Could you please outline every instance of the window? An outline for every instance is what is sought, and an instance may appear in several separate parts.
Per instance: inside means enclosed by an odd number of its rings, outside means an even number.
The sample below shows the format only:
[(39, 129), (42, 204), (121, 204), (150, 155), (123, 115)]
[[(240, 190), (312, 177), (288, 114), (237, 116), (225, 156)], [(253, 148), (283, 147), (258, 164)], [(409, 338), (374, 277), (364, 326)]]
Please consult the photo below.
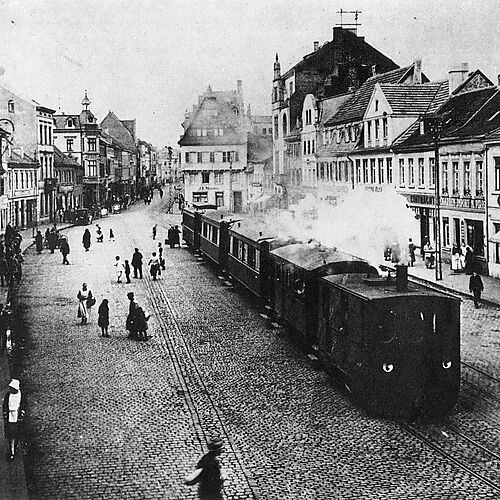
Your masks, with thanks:
[(185, 163), (189, 163), (190, 159), (189, 154), (187, 151), (185, 154)]
[(87, 163), (87, 175), (90, 176), (96, 176), (97, 174), (97, 164), (96, 160), (88, 160)]
[(201, 137), (202, 133), (201, 129), (197, 129), (196, 128), (195, 133), (197, 137)]
[(208, 172), (202, 172), (202, 183), (204, 184), (208, 184), (210, 181), (210, 173)]
[(197, 178), (197, 173), (191, 172), (189, 174), (189, 182), (190, 184), (194, 184), (196, 182)]
[[(482, 196), (484, 195), (483, 184), (484, 183), (483, 178), (483, 162), (481, 161), (476, 161), (476, 196)], [(496, 179), (496, 167), (497, 163), (495, 159), (495, 181)]]
[(388, 184), (392, 184), (393, 182), (393, 175), (392, 162), (392, 158), (386, 158), (386, 162), (387, 178), (387, 182)]
[(222, 154), (222, 161), (225, 163), (230, 162), (231, 158), (230, 157), (230, 152), (228, 151), (223, 151)]
[(448, 194), (449, 188), (449, 179), (448, 166), (448, 162), (442, 162), (442, 194)]
[(363, 159), (363, 181), (364, 183), (368, 183), (368, 161), (367, 159)]
[[(208, 201), (208, 193), (206, 192), (193, 192), (193, 203), (207, 203)], [(206, 228), (204, 236), (206, 237), (208, 234), (208, 228)], [(209, 225), (205, 223), (204, 222), (205, 226), (209, 226)]]
[(452, 194), (454, 195), (458, 195), (459, 193), (459, 163), (457, 162), (452, 162)]
[(69, 151), (73, 151), (74, 138), (67, 138), (66, 141), (66, 150)]
[(312, 122), (312, 111), (313, 110), (309, 109), (305, 111), (305, 119), (306, 125), (310, 125)]
[(371, 138), (372, 132), (371, 133), (372, 127), (371, 121), (368, 121), (367, 124), (367, 141), (370, 142), (371, 142)]
[(39, 126), (39, 143), (42, 144), (43, 144), (43, 126), (41, 123)]
[(307, 144), (305, 140), (303, 143), (303, 154), (305, 155), (307, 151)]
[(315, 142), (314, 138), (311, 142), (311, 153), (314, 154), (315, 152)]
[(266, 135), (267, 129), (266, 128), (262, 128), (262, 135)]
[(202, 129), (202, 136), (205, 137), (207, 136), (207, 131), (206, 129)]
[(376, 182), (376, 160), (374, 159), (370, 159), (370, 181), (372, 184)]
[(48, 130), (49, 134), (48, 132), (49, 141), (48, 144), (51, 145), (52, 145), (53, 141), (52, 143), (52, 127), (49, 126)]
[(435, 184), (436, 175), (435, 168), (435, 158), (431, 158), (433, 157), (429, 158), (429, 180), (430, 186), (434, 186)]
[(375, 120), (375, 140), (377, 140), (379, 139), (380, 129), (380, 120), (376, 119), (378, 120)]
[(197, 163), (202, 163), (203, 161), (203, 156), (201, 152), (197, 152)]
[(15, 107), (14, 102), (13, 100), (9, 100), (8, 103), (8, 112), (10, 113), (14, 113), (15, 111)]
[(287, 117), (285, 113), (283, 116), (282, 126), (283, 132), (283, 136), (286, 136), (287, 134)]
[(361, 160), (357, 159), (355, 160), (356, 170), (356, 181), (357, 183), (361, 183)]
[(470, 161), (464, 161), (464, 195), (466, 196), (470, 196), (471, 194), (471, 168)]
[(88, 150), (93, 152), (96, 151), (96, 138), (89, 138), (88, 141)]
[(414, 162), (413, 158), (409, 158), (408, 161), (408, 174), (409, 184), (410, 186), (414, 186), (415, 182), (415, 175), (414, 166)]
[(69, 128), (73, 128), (74, 126), (74, 120), (71, 118), (70, 117), (67, 121), (67, 127)]
[(216, 192), (215, 195), (215, 202), (217, 207), (221, 207), (224, 206), (224, 193), (222, 192)]
[(387, 139), (388, 135), (388, 119), (384, 117), (382, 120), (383, 136), (384, 139)]
[(292, 80), (289, 84), (289, 95), (291, 96), (293, 93), (293, 82)]
[(375, 100), (375, 110), (376, 112), (379, 111), (379, 101), (377, 100)]
[(274, 119), (274, 134), (275, 138), (278, 138), (279, 136), (279, 131), (278, 116), (275, 116)]
[(383, 158), (379, 158), (378, 161), (378, 180), (379, 184), (383, 184), (384, 182), (384, 160)]
[(494, 157), (495, 165), (495, 191), (500, 191), (500, 157)]
[(309, 139), (307, 142), (307, 154), (311, 154), (311, 142)]
[(405, 184), (405, 164), (404, 159), (399, 159), (399, 182), (401, 186), (404, 186)]
[(446, 247), (450, 247), (450, 231), (449, 218), (447, 217), (443, 217), (443, 245)]
[(209, 157), (210, 163), (214, 163), (215, 161), (215, 152), (210, 152)]
[(425, 169), (424, 158), (418, 158), (418, 186), (423, 187), (425, 183)]

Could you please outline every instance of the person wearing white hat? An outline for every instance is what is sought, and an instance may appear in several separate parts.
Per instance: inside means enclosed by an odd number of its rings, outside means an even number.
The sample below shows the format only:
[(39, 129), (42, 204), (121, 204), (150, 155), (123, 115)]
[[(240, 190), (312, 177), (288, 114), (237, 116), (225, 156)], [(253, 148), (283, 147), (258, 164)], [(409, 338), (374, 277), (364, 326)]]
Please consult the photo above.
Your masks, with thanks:
[(14, 460), (15, 453), (19, 438), (20, 430), (20, 426), (23, 420), (25, 412), (24, 406), (24, 402), (20, 388), (20, 382), (16, 379), (12, 379), (8, 387), (8, 391), (5, 396), (3, 402), (3, 413), (5, 437), (9, 440), (10, 454), (10, 460)]

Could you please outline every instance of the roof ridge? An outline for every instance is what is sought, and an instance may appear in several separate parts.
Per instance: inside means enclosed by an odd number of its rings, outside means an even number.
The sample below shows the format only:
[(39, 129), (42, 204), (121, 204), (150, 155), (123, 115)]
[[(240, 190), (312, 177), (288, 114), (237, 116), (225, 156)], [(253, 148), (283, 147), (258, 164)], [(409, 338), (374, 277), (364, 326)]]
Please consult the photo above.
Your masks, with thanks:
[[(496, 88), (496, 90), (470, 117), (465, 123), (453, 131), (456, 132), (463, 128), (468, 124), (469, 124), (474, 117), (476, 117), (479, 112), (500, 92), (500, 89)], [(483, 90), (491, 88), (492, 87), (485, 87), (487, 88), (483, 88)], [(463, 94), (458, 94), (461, 95)]]

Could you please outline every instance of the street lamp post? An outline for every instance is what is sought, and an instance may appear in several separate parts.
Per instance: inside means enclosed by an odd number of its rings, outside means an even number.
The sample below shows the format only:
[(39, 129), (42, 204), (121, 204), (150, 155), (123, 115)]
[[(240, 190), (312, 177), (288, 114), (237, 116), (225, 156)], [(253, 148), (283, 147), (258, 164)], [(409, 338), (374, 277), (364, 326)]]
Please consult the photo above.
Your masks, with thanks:
[(439, 157), (439, 143), (441, 127), (439, 116), (433, 116), (431, 119), (431, 127), (434, 145), (435, 183), (435, 245), (436, 251), (435, 274), (435, 280), (438, 281), (442, 280), (442, 250), (441, 231), (440, 208), (440, 180)]
[(229, 210), (232, 214), (233, 210), (233, 201), (232, 182), (233, 182), (232, 175), (232, 161), (230, 161), (229, 164)]

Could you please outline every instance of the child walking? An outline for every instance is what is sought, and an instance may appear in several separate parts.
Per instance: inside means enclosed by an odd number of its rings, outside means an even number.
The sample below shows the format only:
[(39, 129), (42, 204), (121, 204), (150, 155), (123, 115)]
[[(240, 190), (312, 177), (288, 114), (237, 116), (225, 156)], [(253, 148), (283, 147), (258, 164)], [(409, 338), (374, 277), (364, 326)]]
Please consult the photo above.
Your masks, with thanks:
[(107, 299), (103, 299), (103, 300), (98, 309), (98, 325), (101, 329), (103, 337), (109, 337), (108, 329), (109, 323), (109, 308)]
[(131, 270), (130, 265), (128, 260), (125, 260), (125, 266), (124, 270), (126, 279), (126, 283), (131, 283), (130, 276)]

